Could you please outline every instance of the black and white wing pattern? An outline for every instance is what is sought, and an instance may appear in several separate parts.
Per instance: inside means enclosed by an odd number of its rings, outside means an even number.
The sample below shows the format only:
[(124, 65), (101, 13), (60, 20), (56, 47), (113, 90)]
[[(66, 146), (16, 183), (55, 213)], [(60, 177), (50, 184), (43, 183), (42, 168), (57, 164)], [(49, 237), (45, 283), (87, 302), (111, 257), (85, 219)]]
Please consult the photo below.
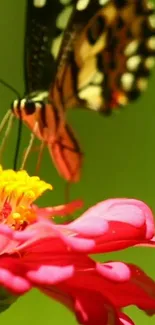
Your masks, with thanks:
[(64, 34), (63, 40), (57, 60), (57, 69), (54, 82), (51, 88), (51, 98), (56, 102), (59, 97), (65, 110), (70, 107), (80, 106), (105, 113), (109, 113), (113, 110), (119, 107), (127, 104), (131, 101), (137, 99), (142, 92), (146, 89), (149, 75), (154, 65), (155, 49), (155, 12), (154, 5), (150, 1), (144, 0), (77, 0), (74, 5), (74, 10)]

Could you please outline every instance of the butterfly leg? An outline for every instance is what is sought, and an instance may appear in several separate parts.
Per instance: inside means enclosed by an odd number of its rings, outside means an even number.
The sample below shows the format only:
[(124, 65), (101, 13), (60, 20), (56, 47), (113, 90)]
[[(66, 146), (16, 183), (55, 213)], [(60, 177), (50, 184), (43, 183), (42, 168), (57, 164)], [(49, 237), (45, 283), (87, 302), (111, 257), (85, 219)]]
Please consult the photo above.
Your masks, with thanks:
[(26, 150), (23, 157), (22, 163), (20, 169), (20, 170), (24, 169), (29, 155), (32, 149), (35, 138), (35, 133), (37, 132), (38, 128), (38, 121), (36, 121), (34, 127), (33, 132), (31, 134), (30, 140), (27, 148), (26, 149)]
[(4, 116), (0, 124), (0, 134), (6, 124), (9, 118), (12, 113), (11, 110), (8, 110), (6, 114)]
[(42, 141), (40, 146), (39, 151), (37, 162), (36, 169), (36, 174), (38, 174), (41, 164), (43, 153), (44, 149), (46, 145), (47, 144), (43, 141)]

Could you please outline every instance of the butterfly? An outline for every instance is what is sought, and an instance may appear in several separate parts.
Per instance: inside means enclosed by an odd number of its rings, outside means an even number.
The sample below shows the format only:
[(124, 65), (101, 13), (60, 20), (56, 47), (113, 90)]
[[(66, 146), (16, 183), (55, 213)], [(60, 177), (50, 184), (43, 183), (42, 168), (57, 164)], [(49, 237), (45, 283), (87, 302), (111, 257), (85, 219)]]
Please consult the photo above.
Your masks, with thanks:
[(155, 49), (155, 10), (152, 2), (145, 0), (32, 0), (27, 0), (26, 25), (24, 50), (25, 56), (24, 60), (26, 95), (21, 99), (15, 100), (12, 105), (12, 113), (23, 121), (31, 130), (48, 148), (56, 168), (61, 176), (69, 182), (76, 182), (80, 180), (83, 161), (83, 154), (76, 136), (66, 119), (67, 109), (82, 108), (102, 113), (106, 115), (138, 98), (141, 93), (146, 89), (150, 73), (154, 65)]

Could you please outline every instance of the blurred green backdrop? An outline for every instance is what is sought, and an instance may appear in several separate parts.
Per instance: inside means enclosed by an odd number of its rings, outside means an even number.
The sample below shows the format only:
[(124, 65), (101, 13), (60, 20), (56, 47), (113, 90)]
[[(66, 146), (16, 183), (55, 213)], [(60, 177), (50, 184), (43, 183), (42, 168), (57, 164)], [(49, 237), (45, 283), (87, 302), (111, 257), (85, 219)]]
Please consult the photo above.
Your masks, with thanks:
[[(85, 159), (82, 179), (80, 183), (72, 186), (71, 193), (71, 199), (82, 198), (85, 200), (85, 208), (97, 202), (110, 197), (132, 197), (143, 200), (155, 211), (155, 72), (150, 79), (149, 87), (141, 98), (118, 114), (114, 115), (109, 118), (105, 118), (98, 114), (85, 111), (78, 110), (70, 112), (68, 117), (77, 133), (80, 141), (85, 153)], [(23, 49), (25, 8), (26, 4), (25, 0), (0, 0), (0, 42), (1, 46), (0, 55), (0, 77), (16, 88), (22, 95), (24, 91), (23, 60)], [(7, 311), (1, 315), (1, 323), (16, 325), (23, 324), (42, 324), (43, 322), (47, 325), (64, 323), (64, 319), (67, 324), (76, 324), (74, 316), (66, 309), (38, 292), (34, 290), (20, 299)], [(52, 183), (54, 187), (54, 191), (45, 195), (39, 203), (43, 205), (49, 205), (62, 204), (64, 201), (64, 182), (58, 175), (51, 162), (48, 152), (45, 152), (40, 172), (40, 176), (47, 181)], [(155, 279), (155, 251), (151, 249), (141, 249), (135, 248), (116, 253), (97, 257), (103, 261), (110, 259), (119, 259), (136, 263), (151, 275)], [(17, 124), (15, 121), (5, 152), (3, 161), (4, 167), (11, 167), (15, 148), (15, 142), (17, 134)], [(11, 102), (15, 99), (13, 94), (0, 84), (0, 119), (10, 106)], [(143, 313), (132, 307), (127, 309), (129, 314), (137, 324), (154, 324), (155, 318), (147, 318)], [(28, 169), (32, 174), (35, 169), (35, 165), (37, 154), (33, 153), (29, 160)], [(22, 150), (26, 145), (30, 136), (30, 131), (24, 128), (24, 133), (22, 139)]]

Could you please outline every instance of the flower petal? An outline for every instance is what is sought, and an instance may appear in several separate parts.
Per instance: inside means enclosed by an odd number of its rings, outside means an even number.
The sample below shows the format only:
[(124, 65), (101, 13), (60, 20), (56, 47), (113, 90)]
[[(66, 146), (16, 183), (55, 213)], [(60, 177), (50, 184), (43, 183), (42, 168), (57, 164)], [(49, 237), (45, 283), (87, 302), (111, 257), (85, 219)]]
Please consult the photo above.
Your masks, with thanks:
[[(89, 222), (91, 222), (91, 218), (96, 218), (96, 222), (101, 216), (104, 220), (122, 222), (132, 225), (131, 226), (139, 228), (143, 225), (145, 225), (146, 229), (145, 228), (146, 234), (146, 238), (151, 238), (154, 234), (154, 221), (152, 212), (150, 208), (143, 202), (139, 200), (133, 199), (125, 199), (119, 198), (117, 199), (112, 199), (106, 200), (97, 204), (86, 211), (78, 220), (77, 219), (78, 224), (80, 219), (81, 223), (87, 218), (89, 219)], [(76, 222), (75, 220), (74, 225)]]
[(119, 313), (119, 318), (122, 325), (134, 325), (133, 321), (126, 315), (122, 313)]
[[(87, 237), (91, 237), (95, 239), (95, 247), (88, 253), (100, 253), (119, 250), (135, 245), (149, 243), (154, 234), (154, 221), (153, 216), (151, 211), (146, 204), (140, 201), (132, 199), (112, 199), (100, 203), (89, 209), (79, 218), (68, 225), (69, 230), (75, 231), (76, 237), (80, 237), (83, 236)], [(101, 231), (97, 235), (98, 227)], [(104, 223), (100, 221), (103, 219)], [(99, 227), (95, 226), (99, 224)]]
[(110, 262), (106, 263), (103, 264), (99, 263), (98, 263), (96, 267), (97, 271), (105, 277), (111, 281), (115, 281), (120, 282), (128, 281), (129, 280), (131, 276), (129, 267), (125, 264), (120, 262)]
[(68, 225), (68, 228), (73, 231), (76, 232), (82, 236), (91, 237), (100, 236), (107, 232), (108, 232), (109, 228), (108, 222), (101, 217), (98, 217), (97, 221), (96, 218), (97, 217), (91, 217), (91, 221), (87, 216), (86, 218), (84, 217), (83, 219), (79, 218), (72, 222)]
[[(142, 271), (137, 265), (127, 264), (127, 266), (130, 271), (130, 278), (123, 282), (121, 278), (118, 282), (116, 278), (112, 281), (108, 281), (104, 280), (104, 289), (108, 298), (113, 304), (119, 308), (122, 308), (126, 306), (134, 305), (143, 310), (148, 312), (150, 310), (153, 315), (155, 311), (155, 282)], [(117, 262), (113, 262), (113, 267)], [(96, 268), (99, 269), (99, 273), (101, 268)], [(96, 285), (97, 287), (97, 280)], [(117, 264), (116, 267), (117, 269)]]
[(59, 284), (57, 287), (53, 286), (54, 287), (41, 288), (45, 294), (59, 301), (74, 312), (79, 323), (85, 325), (107, 325), (111, 324), (116, 325), (122, 325), (123, 323), (119, 320), (119, 316), (114, 306), (103, 296), (97, 291), (92, 291), (90, 287), (89, 290), (81, 289), (69, 288), (64, 284)]
[(30, 282), (28, 281), (24, 278), (18, 275), (14, 274), (10, 271), (7, 269), (1, 268), (0, 266), (0, 281), (1, 285), (5, 286), (5, 287), (11, 291), (16, 294), (22, 294), (30, 290), (31, 288)]
[(55, 284), (61, 281), (64, 281), (72, 276), (73, 276), (74, 271), (74, 267), (72, 265), (68, 266), (59, 266), (47, 265), (43, 265), (38, 268), (40, 269), (35, 270), (31, 270), (27, 272), (27, 275), (30, 280), (35, 283), (35, 282), (38, 284), (51, 284), (49, 285)]

